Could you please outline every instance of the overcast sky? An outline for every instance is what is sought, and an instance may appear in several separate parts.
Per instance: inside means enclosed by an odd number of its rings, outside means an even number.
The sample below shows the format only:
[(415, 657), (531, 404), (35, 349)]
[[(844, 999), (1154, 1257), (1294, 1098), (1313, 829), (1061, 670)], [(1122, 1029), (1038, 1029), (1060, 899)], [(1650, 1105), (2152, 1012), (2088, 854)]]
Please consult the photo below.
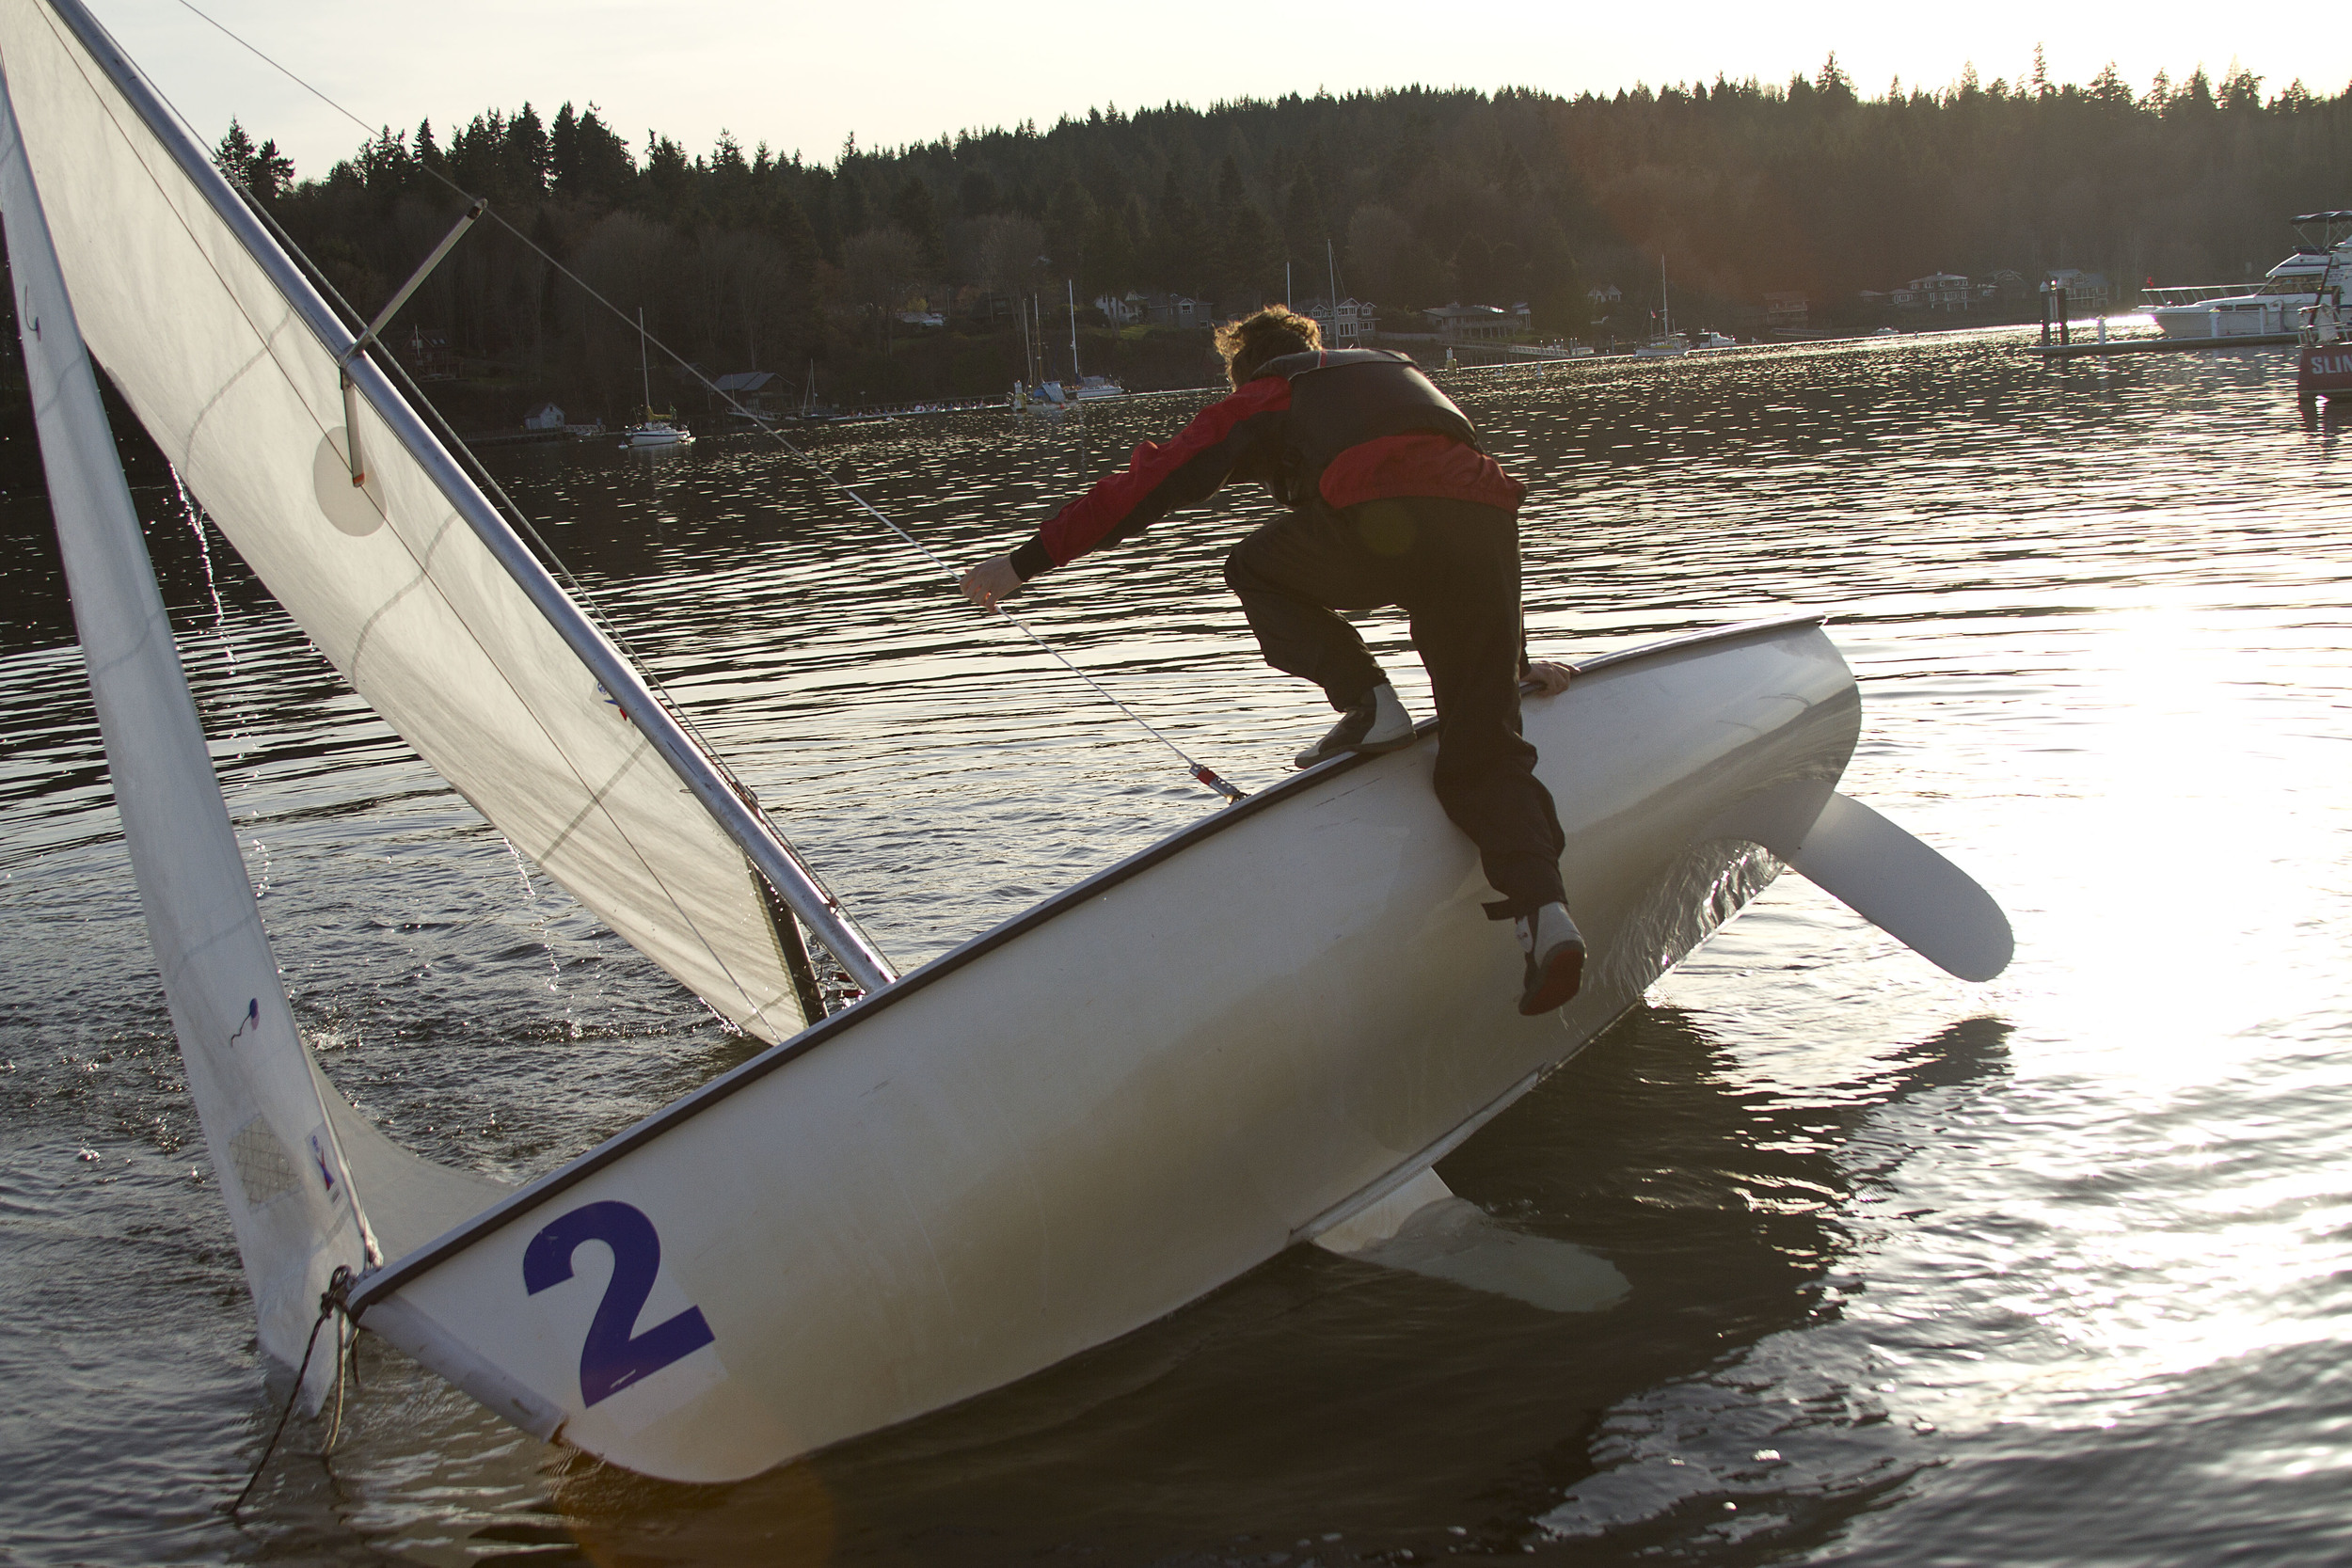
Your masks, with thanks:
[[(594, 103), (640, 154), (648, 126), (706, 152), (723, 127), (742, 141), (829, 163), (852, 132), (862, 147), (885, 146), (1088, 110), (1401, 86), (1529, 87), (1562, 94), (1726, 76), (1778, 81), (1817, 71), (1832, 49), (1867, 97), (1883, 93), (1890, 79), (1942, 87), (1972, 61), (1983, 81), (2023, 78), (2041, 41), (2054, 80), (2086, 82), (2111, 59), (2139, 91), (2164, 68), (2178, 81), (2201, 64), (2217, 77), (2238, 60), (2273, 93), (2298, 76), (2313, 92), (2337, 93), (2352, 79), (2352, 28), (2300, 25), (2283, 12), (2203, 4), (2112, 10), (1987, 0), (1951, 8), (1840, 0), (1799, 6), (1707, 0), (1592, 8), (1509, 0), (1300, 8), (1295, 29), (1266, 6), (1211, 0), (1187, 5), (1006, 7), (964, 3), (784, 4), (709, 0), (677, 11), (641, 0), (408, 0), (391, 7), (338, 0), (199, 0), (206, 11), (364, 120), (409, 129), (428, 115), (440, 132), (486, 107)], [(300, 176), (318, 177), (358, 144), (358, 129), (171, 0), (87, 0), (206, 139), (215, 141), (232, 116), (294, 156)]]

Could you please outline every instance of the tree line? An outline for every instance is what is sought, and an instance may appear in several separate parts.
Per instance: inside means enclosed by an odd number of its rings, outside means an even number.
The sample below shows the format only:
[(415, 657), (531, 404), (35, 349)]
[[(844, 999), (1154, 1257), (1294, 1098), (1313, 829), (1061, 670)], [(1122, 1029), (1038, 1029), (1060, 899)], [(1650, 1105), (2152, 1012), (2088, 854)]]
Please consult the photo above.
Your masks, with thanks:
[[(371, 315), (476, 194), (503, 220), (469, 233), (393, 328), (439, 332), (476, 369), (618, 412), (635, 402), (638, 308), (651, 329), (711, 372), (818, 365), (844, 388), (910, 396), (994, 390), (1021, 370), (1013, 301), (1162, 291), (1211, 301), (1222, 312), (1338, 290), (1379, 304), (1385, 323), (1443, 302), (1529, 304), (1539, 333), (1594, 336), (1592, 289), (1615, 284), (1629, 328), (1655, 297), (1661, 258), (1674, 277), (1677, 315), (1752, 323), (1766, 293), (1802, 293), (1832, 322), (1861, 294), (1931, 273), (2096, 269), (2125, 285), (2232, 281), (2258, 274), (2287, 247), (2289, 214), (2351, 203), (2352, 88), (2330, 97), (2240, 72), (2130, 87), (2109, 67), (2086, 86), (2050, 81), (2037, 53), (2021, 77), (1860, 92), (1833, 55), (1815, 74), (1578, 95), (1415, 87), (1089, 114), (876, 150), (847, 143), (829, 164), (742, 146), (728, 134), (699, 154), (657, 131), (628, 138), (596, 108), (487, 110), (447, 135), (386, 128), (321, 178), (302, 179), (279, 150), (233, 123), (216, 155), (300, 244), (355, 310)], [(944, 334), (901, 321), (915, 306), (948, 318)], [(619, 309), (609, 312), (542, 258), (552, 258)]]

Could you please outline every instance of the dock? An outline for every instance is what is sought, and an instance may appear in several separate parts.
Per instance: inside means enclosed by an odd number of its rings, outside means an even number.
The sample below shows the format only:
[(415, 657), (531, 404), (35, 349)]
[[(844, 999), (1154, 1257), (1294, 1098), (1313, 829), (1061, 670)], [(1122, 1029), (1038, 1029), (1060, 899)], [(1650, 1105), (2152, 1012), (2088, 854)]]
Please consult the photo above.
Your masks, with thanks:
[(2108, 339), (2104, 341), (2086, 341), (2026, 344), (2026, 352), (2053, 359), (2110, 356), (2134, 354), (2192, 351), (2259, 346), (2294, 346), (2300, 341), (2296, 333), (2193, 338), (2144, 337)]

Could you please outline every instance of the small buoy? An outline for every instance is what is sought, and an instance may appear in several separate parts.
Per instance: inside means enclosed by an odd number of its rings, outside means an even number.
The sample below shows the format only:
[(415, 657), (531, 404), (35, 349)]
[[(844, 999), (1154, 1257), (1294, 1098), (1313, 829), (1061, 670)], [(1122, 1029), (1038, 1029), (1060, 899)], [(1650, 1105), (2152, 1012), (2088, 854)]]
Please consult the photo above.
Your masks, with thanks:
[(97, 1162), (101, 1156), (93, 1149), (87, 1148), (82, 1148), (78, 1153), (78, 1159), (84, 1162)]

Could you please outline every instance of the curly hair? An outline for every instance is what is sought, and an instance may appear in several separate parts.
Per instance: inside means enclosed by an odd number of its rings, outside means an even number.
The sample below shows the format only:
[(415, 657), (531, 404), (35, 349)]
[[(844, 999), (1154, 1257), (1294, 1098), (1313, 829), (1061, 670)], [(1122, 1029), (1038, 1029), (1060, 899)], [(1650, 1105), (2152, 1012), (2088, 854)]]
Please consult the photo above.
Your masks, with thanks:
[(1246, 318), (1223, 324), (1216, 331), (1215, 345), (1225, 361), (1230, 384), (1237, 388), (1256, 375), (1262, 366), (1281, 356), (1322, 348), (1319, 325), (1311, 319), (1280, 306), (1269, 306)]

